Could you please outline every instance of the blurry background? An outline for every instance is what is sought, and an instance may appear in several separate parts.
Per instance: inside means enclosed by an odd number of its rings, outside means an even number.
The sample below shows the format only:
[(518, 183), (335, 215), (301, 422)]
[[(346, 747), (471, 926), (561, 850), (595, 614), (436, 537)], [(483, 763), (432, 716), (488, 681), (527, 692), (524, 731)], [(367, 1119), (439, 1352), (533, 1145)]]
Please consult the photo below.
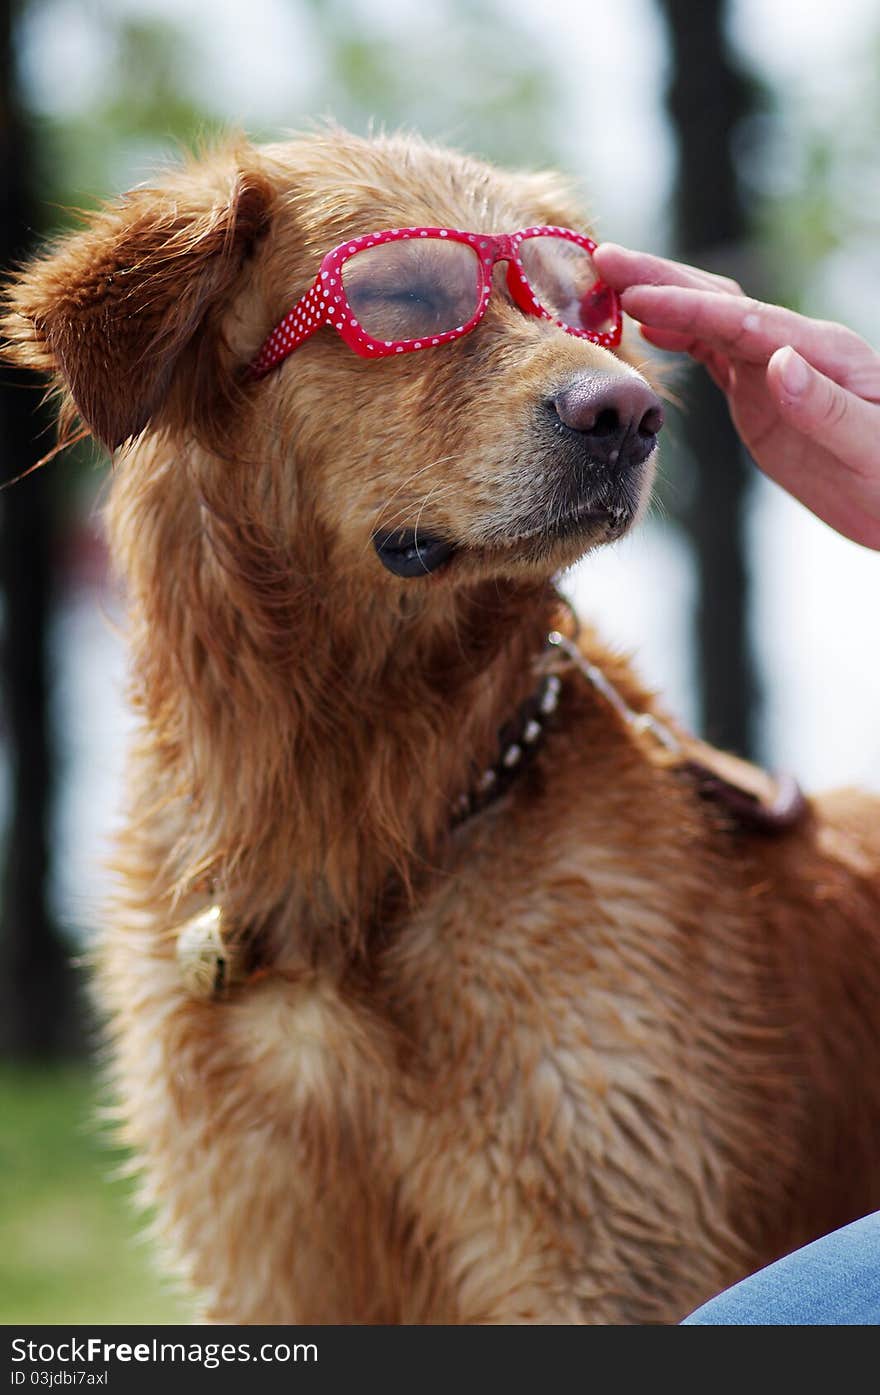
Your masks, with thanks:
[[(560, 165), (580, 181), (600, 235), (728, 271), (755, 293), (820, 316), (841, 319), (880, 344), (880, 21), (875, 0), (838, 0), (832, 9), (784, 0), (541, 0), (441, 0), (416, 6), (404, 0), (0, 0), (0, 266), (5, 268), (70, 221), (69, 212), (144, 180), (184, 145), (231, 123), (262, 139), (328, 114), (356, 128), (401, 123), (490, 159), (527, 166)], [(106, 463), (81, 450), (61, 457), (0, 496), (0, 1226), (0, 1321), (172, 1321), (188, 1312), (154, 1277), (117, 1172), (122, 1159), (99, 1139), (88, 1021), (73, 961), (84, 954), (105, 881), (100, 865), (113, 821), (126, 728), (118, 605), (107, 579), (97, 509)], [(683, 407), (666, 428), (658, 506), (637, 536), (580, 564), (564, 585), (608, 637), (637, 654), (639, 667), (682, 717), (714, 741), (798, 773), (808, 787), (851, 780), (880, 789), (879, 557), (841, 539), (757, 474), (741, 456), (719, 395), (694, 371), (676, 381)], [(0, 371), (0, 481), (17, 476), (52, 446), (51, 425), (32, 387), (7, 368)]]

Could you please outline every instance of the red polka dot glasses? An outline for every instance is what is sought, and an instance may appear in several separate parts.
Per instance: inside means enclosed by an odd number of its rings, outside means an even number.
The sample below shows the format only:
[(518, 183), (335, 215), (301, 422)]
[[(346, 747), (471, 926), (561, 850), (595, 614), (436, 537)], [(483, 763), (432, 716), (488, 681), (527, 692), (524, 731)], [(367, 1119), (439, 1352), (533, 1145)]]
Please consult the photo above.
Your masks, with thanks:
[(434, 227), (417, 227), (372, 233), (341, 243), (324, 257), (316, 280), (267, 338), (252, 365), (252, 375), (262, 378), (324, 325), (331, 325), (353, 351), (368, 359), (418, 351), (450, 342), (473, 330), (486, 312), (492, 289), (492, 271), (497, 262), (506, 261), (509, 293), (523, 312), (554, 322), (563, 331), (607, 348), (620, 343), (622, 323), (619, 295), (601, 281), (591, 258), (597, 243), (569, 229), (540, 225), (513, 233), (493, 236)]

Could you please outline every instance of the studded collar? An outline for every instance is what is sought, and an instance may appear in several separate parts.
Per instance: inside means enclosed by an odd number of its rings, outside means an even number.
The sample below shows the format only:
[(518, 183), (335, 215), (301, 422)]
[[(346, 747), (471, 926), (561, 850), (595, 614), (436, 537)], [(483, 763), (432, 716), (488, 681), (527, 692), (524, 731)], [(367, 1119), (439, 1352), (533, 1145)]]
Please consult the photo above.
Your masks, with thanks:
[[(610, 706), (640, 744), (647, 738), (655, 753), (650, 759), (690, 779), (700, 797), (720, 807), (732, 832), (740, 829), (766, 835), (781, 835), (809, 818), (810, 807), (793, 777), (783, 774), (772, 775), (735, 757), (720, 752), (648, 712), (635, 712), (603, 671), (591, 662), (577, 646), (577, 620), (572, 611), (575, 627), (574, 639), (555, 629), (547, 637), (548, 650), (564, 656), (572, 666)], [(253, 981), (272, 970), (258, 963), (258, 951), (244, 928), (228, 923), (220, 904), (208, 906), (177, 929), (176, 954), (184, 988), (197, 999), (225, 998), (232, 987)], [(478, 775), (469, 791), (459, 796), (450, 815), (453, 828), (463, 824), (502, 795), (529, 762), (557, 708), (563, 680), (557, 672), (544, 673), (535, 689), (499, 733), (498, 758)]]
[(498, 745), (499, 753), (496, 761), (481, 772), (470, 790), (460, 795), (453, 808), (452, 825), (458, 825), (480, 811), (506, 791), (517, 775), (527, 764), (541, 742), (545, 727), (557, 707), (562, 680), (556, 673), (545, 674), (535, 691), (521, 703), (514, 716), (499, 731)]
[[(655, 761), (681, 773), (694, 784), (701, 798), (720, 806), (733, 826), (765, 834), (784, 833), (807, 818), (810, 808), (795, 778), (784, 772), (771, 774), (739, 758), (717, 750), (687, 732), (658, 718), (651, 712), (633, 710), (604, 672), (587, 658), (576, 642), (579, 626), (577, 615), (561, 595), (559, 599), (574, 625), (573, 637), (556, 628), (547, 635), (547, 649), (567, 659), (577, 672), (608, 705), (639, 742), (646, 741)], [(541, 744), (546, 725), (557, 709), (563, 679), (557, 672), (543, 675), (536, 690), (522, 703), (513, 717), (499, 732), (497, 760), (480, 773), (470, 790), (459, 796), (452, 811), (453, 828), (466, 821), (504, 794)]]

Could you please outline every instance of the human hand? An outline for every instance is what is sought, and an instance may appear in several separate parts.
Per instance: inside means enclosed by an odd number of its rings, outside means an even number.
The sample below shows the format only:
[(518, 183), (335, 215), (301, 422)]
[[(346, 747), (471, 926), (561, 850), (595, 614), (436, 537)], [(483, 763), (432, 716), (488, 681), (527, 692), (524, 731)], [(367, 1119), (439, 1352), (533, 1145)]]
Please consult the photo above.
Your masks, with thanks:
[(880, 549), (880, 354), (854, 332), (841, 325), (807, 318), (794, 312), (747, 297), (734, 280), (606, 242), (595, 251), (594, 261), (604, 281), (622, 293), (623, 310), (641, 323), (644, 339), (662, 349), (687, 353), (703, 365), (726, 396), (736, 428), (756, 462), (772, 478), (838, 531), (867, 547)]

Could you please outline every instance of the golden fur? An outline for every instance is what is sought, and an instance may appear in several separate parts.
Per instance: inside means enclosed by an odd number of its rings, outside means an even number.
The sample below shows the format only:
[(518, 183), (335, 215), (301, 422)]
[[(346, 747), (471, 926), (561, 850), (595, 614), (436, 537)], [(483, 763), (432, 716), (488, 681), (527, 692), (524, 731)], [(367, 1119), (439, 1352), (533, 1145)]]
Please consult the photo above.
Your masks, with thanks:
[[(528, 547), (525, 521), (544, 509), (555, 447), (535, 427), (535, 405), (576, 373), (630, 373), (631, 353), (611, 354), (523, 314), (499, 292), (477, 331), (448, 347), (370, 364), (325, 330), (261, 383), (243, 371), (333, 244), (369, 229), (423, 223), (494, 232), (541, 222), (581, 225), (567, 190), (551, 177), (507, 175), (407, 137), (361, 140), (336, 130), (257, 150), (240, 141), (130, 195), (21, 272), (8, 293), (7, 354), (45, 373), (116, 459), (107, 519), (114, 560), (127, 588), (138, 735), (131, 757), (119, 900), (97, 956), (123, 1125), (169, 1253), (213, 1319), (237, 1322), (670, 1322), (749, 1270), (880, 1203), (880, 1094), (872, 1067), (880, 1044), (880, 827), (877, 804), (853, 794), (814, 805), (800, 828), (776, 839), (746, 834), (653, 755), (564, 663), (561, 707), (534, 762), (503, 798), (451, 832), (451, 803), (496, 752), (497, 731), (535, 684), (535, 662), (556, 609), (550, 576), (601, 537)], [(213, 901), (242, 929), (264, 970), (216, 1002), (189, 997), (174, 958), (177, 927)], [(425, 515), (465, 544), (448, 568), (417, 582), (388, 575), (370, 545), (373, 531)], [(639, 710), (653, 707), (627, 666), (588, 635), (583, 646)]]

